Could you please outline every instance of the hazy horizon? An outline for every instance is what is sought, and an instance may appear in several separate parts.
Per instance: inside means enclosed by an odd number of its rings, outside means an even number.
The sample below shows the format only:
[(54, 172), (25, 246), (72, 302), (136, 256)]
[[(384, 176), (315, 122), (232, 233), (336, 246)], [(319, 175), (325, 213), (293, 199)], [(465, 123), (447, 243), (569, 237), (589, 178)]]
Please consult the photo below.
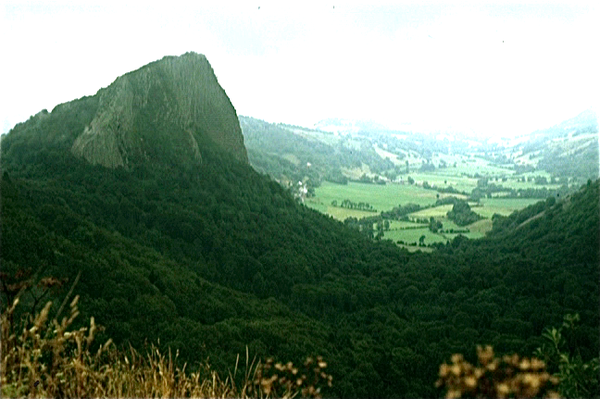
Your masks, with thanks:
[(239, 115), (309, 127), (326, 118), (369, 120), (393, 128), (412, 126), (417, 130), (434, 130), (497, 136), (515, 136), (553, 125), (589, 109), (597, 110), (598, 81), (595, 49), (600, 48), (596, 28), (597, 6), (590, 2), (521, 4), (504, 2), (460, 3), (399, 2), (299, 3), (294, 4), (225, 2), (190, 5), (176, 2), (159, 2), (129, 5), (116, 2), (62, 3), (5, 1), (2, 11), (2, 41), (5, 58), (3, 78), (2, 134), (42, 110), (91, 94), (113, 82), (117, 77), (167, 55), (179, 55), (189, 51), (205, 54)]

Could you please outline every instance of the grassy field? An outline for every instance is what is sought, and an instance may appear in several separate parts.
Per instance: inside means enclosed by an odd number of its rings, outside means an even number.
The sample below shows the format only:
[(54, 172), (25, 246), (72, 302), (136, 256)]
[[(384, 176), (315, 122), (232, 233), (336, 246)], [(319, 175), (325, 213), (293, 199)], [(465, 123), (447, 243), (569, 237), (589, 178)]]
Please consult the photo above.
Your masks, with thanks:
[[(441, 188), (450, 186), (459, 191), (470, 193), (477, 185), (477, 179), (465, 176), (456, 175), (456, 170), (448, 171), (453, 168), (447, 169), (439, 169), (434, 172), (423, 173), (419, 172), (411, 173), (408, 175), (413, 178), (418, 185), (422, 185), (424, 181)], [(516, 180), (522, 177), (535, 176), (540, 176), (547, 177), (548, 181), (551, 178), (544, 172), (537, 172), (530, 174), (526, 174), (515, 176), (507, 176), (505, 181), (489, 177), (489, 183), (504, 187), (508, 190), (513, 189), (527, 189), (531, 188), (538, 189), (545, 187), (549, 189), (556, 189), (560, 188), (560, 184), (536, 184), (532, 181), (528, 182), (521, 182)], [(402, 180), (407, 180), (408, 176), (401, 176)]]
[(485, 198), (480, 199), (482, 206), (473, 208), (473, 211), (486, 218), (491, 218), (495, 213), (506, 216), (517, 210), (519, 210), (542, 200), (538, 199), (504, 198), (493, 198), (491, 199)]
[[(450, 186), (459, 191), (470, 193), (477, 185), (477, 179), (456, 175), (443, 174), (446, 172), (438, 172), (439, 170), (435, 172), (424, 173), (418, 172), (409, 174), (418, 184), (422, 185), (425, 180), (431, 185), (443, 188)], [(407, 180), (407, 177), (403, 178)]]
[[(511, 175), (515, 172), (513, 170), (495, 165), (486, 160), (474, 155), (461, 155), (455, 154), (451, 155), (445, 154), (434, 154), (432, 161), (436, 164), (442, 160), (449, 166), (447, 168), (437, 169), (439, 174), (451, 176), (459, 176), (463, 174), (473, 175), (477, 173), (483, 176), (492, 176)], [(454, 167), (454, 163), (456, 163), (456, 167)]]
[(469, 228), (471, 232), (468, 234), (472, 234), (475, 236), (479, 235), (480, 236), (484, 236), (486, 232), (491, 230), (492, 228), (492, 220), (490, 219), (484, 219), (476, 222), (470, 225)]
[(307, 205), (319, 209), (314, 204), (330, 205), (333, 200), (337, 200), (340, 204), (344, 199), (348, 199), (354, 202), (366, 202), (373, 206), (378, 212), (390, 210), (395, 206), (401, 204), (414, 203), (422, 206), (434, 204), (437, 199), (435, 191), (411, 185), (391, 184), (383, 185), (349, 182), (346, 186), (325, 181), (321, 185), (315, 189), (316, 197), (309, 202), (307, 200)]
[(327, 209), (326, 213), (332, 216), (336, 219), (342, 221), (349, 217), (354, 217), (358, 219), (371, 216), (376, 216), (380, 213), (376, 212), (372, 212), (336, 207), (329, 205)]
[[(428, 244), (435, 242), (445, 242), (452, 239), (458, 235), (450, 233), (433, 233), (429, 230), (427, 225), (419, 224), (412, 222), (400, 221), (402, 222), (393, 221), (390, 225), (390, 231), (384, 232), (384, 238), (396, 241), (401, 240), (407, 243), (417, 242), (422, 235), (426, 236), (425, 243)], [(483, 237), (487, 231), (491, 230), (492, 226), (492, 219), (484, 219), (467, 226), (458, 226), (452, 221), (446, 218), (446, 213), (452, 209), (452, 205), (445, 205), (409, 214), (409, 218), (427, 218), (432, 217), (442, 222), (444, 231), (451, 230), (460, 230), (469, 229), (469, 233), (459, 233), (465, 236), (473, 239)], [(407, 227), (416, 227), (413, 229), (407, 229)], [(395, 223), (402, 223), (400, 226)]]
[(398, 230), (408, 228), (413, 228), (417, 226), (426, 227), (428, 226), (425, 224), (420, 224), (408, 221), (399, 221), (393, 220), (391, 221), (390, 222), (390, 230)]
[(386, 239), (390, 239), (396, 242), (399, 240), (401, 240), (407, 243), (419, 242), (419, 238), (424, 235), (425, 237), (425, 244), (430, 244), (436, 242), (444, 242), (448, 241), (442, 235), (433, 233), (426, 227), (418, 229), (404, 230), (392, 230), (385, 232), (384, 237)]
[(418, 218), (424, 218), (429, 219), (431, 216), (437, 219), (444, 218), (448, 212), (452, 210), (453, 204), (449, 204), (447, 205), (442, 205), (437, 207), (425, 209), (418, 212), (411, 213), (409, 216), (411, 219)]
[[(546, 184), (542, 185), (536, 184), (532, 181), (528, 182), (519, 182), (516, 177), (509, 179), (505, 182), (498, 181), (498, 182), (493, 181), (494, 184), (501, 185), (506, 188), (512, 188), (516, 190), (520, 189), (537, 188), (541, 188), (545, 187), (549, 189), (556, 189), (560, 188), (560, 184)], [(550, 177), (547, 173), (543, 172), (536, 172), (520, 175), (519, 177), (537, 176), (541, 176), (546, 177), (549, 181)]]
[[(475, 206), (475, 204), (471, 204), (473, 210), (485, 218), (470, 225), (462, 227), (457, 225), (452, 221), (446, 218), (446, 214), (452, 209), (452, 205), (444, 205), (419, 211), (408, 215), (411, 219), (433, 217), (443, 223), (443, 230), (462, 230), (466, 228), (470, 230), (468, 233), (460, 233), (467, 237), (474, 239), (483, 237), (492, 227), (492, 222), (491, 218), (495, 213), (506, 216), (516, 210), (522, 209), (539, 201), (535, 199), (511, 199), (493, 198), (491, 199), (482, 199), (482, 206)], [(396, 241), (401, 240), (407, 242), (418, 242), (418, 238), (423, 234), (427, 236), (426, 243), (451, 240), (458, 235), (449, 233), (439, 234), (431, 233), (426, 226), (422, 229), (418, 230), (398, 230), (387, 232), (383, 237), (392, 239)], [(416, 227), (417, 223), (407, 222), (402, 222), (405, 228), (411, 224)], [(424, 231), (428, 234), (421, 233)]]
[[(349, 217), (360, 218), (379, 215), (381, 211), (388, 211), (395, 206), (413, 203), (423, 206), (432, 206), (438, 198), (438, 194), (435, 190), (427, 190), (418, 185), (398, 184), (381, 185), (351, 182), (346, 185), (341, 185), (324, 181), (321, 186), (315, 189), (316, 196), (306, 200), (306, 205), (341, 221)], [(461, 227), (446, 218), (446, 214), (452, 209), (452, 205), (444, 205), (426, 209), (407, 215), (411, 219), (428, 219), (432, 217), (442, 222), (444, 231), (469, 229), (469, 233), (461, 233), (471, 239), (483, 237), (492, 227), (491, 217), (495, 214), (506, 215), (540, 201), (539, 199), (518, 199), (495, 197), (481, 199), (480, 204), (470, 203), (474, 211), (485, 218), (469, 226)], [(426, 225), (403, 221), (390, 221), (390, 230), (384, 233), (384, 239), (390, 239), (396, 242), (400, 240), (406, 243), (419, 242), (419, 238), (424, 235), (426, 244), (451, 240), (459, 234), (441, 233), (432, 233)], [(450, 185), (459, 190), (470, 192), (477, 184), (477, 179), (454, 175), (443, 175), (444, 168), (432, 173), (414, 173), (410, 175), (418, 184), (424, 181), (443, 187)], [(335, 207), (330, 204), (335, 200), (340, 204), (346, 198), (356, 203), (361, 202), (369, 203), (378, 212), (371, 212)], [(500, 173), (500, 168), (487, 165), (487, 161), (476, 158), (463, 157), (458, 159), (465, 162), (471, 167), (479, 167), (481, 171)], [(532, 183), (521, 183), (510, 177), (506, 182), (497, 181), (493, 183), (515, 188), (543, 187)], [(423, 247), (404, 246), (412, 252)], [(440, 199), (451, 194), (439, 194)], [(455, 173), (457, 168), (447, 168)], [(475, 168), (469, 172), (474, 173)], [(547, 184), (548, 188), (554, 187)]]
[[(339, 207), (335, 207), (331, 205), (331, 201), (325, 202), (322, 198), (316, 197), (306, 199), (305, 205), (309, 207), (331, 216), (338, 220), (342, 221), (350, 217), (354, 217), (358, 219), (371, 216), (377, 216), (381, 212), (373, 212), (358, 210), (351, 209)], [(338, 201), (338, 203), (342, 201)]]
[[(381, 212), (390, 210), (395, 206), (413, 203), (423, 206), (432, 206), (438, 198), (450, 196), (466, 199), (464, 195), (439, 193), (434, 190), (427, 190), (422, 187), (424, 182), (441, 188), (452, 187), (460, 192), (470, 193), (478, 184), (479, 178), (487, 178), (489, 183), (504, 187), (508, 190), (513, 189), (545, 188), (552, 189), (560, 188), (557, 184), (537, 185), (534, 181), (522, 182), (517, 180), (544, 176), (549, 182), (551, 176), (542, 170), (518, 175), (507, 165), (498, 165), (484, 159), (485, 154), (474, 153), (469, 155), (432, 153), (431, 162), (436, 165), (446, 163), (447, 167), (443, 168), (436, 167), (435, 171), (423, 172), (418, 171), (426, 160), (419, 154), (409, 150), (401, 151), (405, 157), (401, 158), (373, 142), (373, 147), (380, 157), (390, 159), (398, 169), (404, 171), (405, 163), (409, 163), (409, 173), (399, 175), (398, 179), (403, 183), (407, 183), (409, 175), (415, 181), (414, 185), (393, 183), (381, 185), (350, 182), (346, 185), (340, 185), (324, 181), (321, 186), (315, 189), (316, 197), (306, 200), (306, 205), (341, 220), (351, 217), (359, 218), (377, 215)], [(491, 219), (494, 214), (505, 215), (524, 208), (539, 201), (539, 199), (503, 198), (510, 191), (493, 193), (494, 198), (482, 198), (479, 204), (471, 204), (473, 211), (485, 218), (469, 226), (459, 227), (445, 216), (452, 209), (452, 205), (446, 205), (425, 209), (408, 215), (411, 220), (434, 218), (442, 223), (444, 231), (469, 229), (469, 233), (461, 233), (469, 238), (480, 238), (493, 227)], [(451, 233), (432, 233), (426, 225), (402, 221), (390, 221), (390, 229), (384, 233), (384, 238), (409, 243), (418, 242), (419, 238), (424, 235), (426, 244), (451, 240), (459, 234)], [(330, 204), (334, 200), (341, 203), (345, 198), (357, 203), (362, 202), (369, 203), (378, 212), (368, 212), (335, 207)], [(364, 174), (373, 175), (368, 165), (363, 164), (361, 168), (343, 169), (343, 173), (355, 180)], [(335, 140), (344, 140), (347, 146), (358, 148), (364, 143), (361, 139), (342, 139), (331, 135), (319, 139), (330, 141)], [(421, 247), (405, 246), (409, 251), (426, 250)]]

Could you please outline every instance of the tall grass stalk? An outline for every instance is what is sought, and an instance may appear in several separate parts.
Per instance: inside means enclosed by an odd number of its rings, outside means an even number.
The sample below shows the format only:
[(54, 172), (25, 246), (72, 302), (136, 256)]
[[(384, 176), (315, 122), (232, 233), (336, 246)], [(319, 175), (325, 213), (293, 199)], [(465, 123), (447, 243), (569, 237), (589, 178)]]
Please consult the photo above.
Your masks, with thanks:
[(246, 349), (246, 367), (242, 386), (236, 386), (235, 379), (238, 369), (239, 355), (233, 373), (224, 379), (206, 363), (195, 372), (187, 372), (185, 363), (182, 368), (177, 365), (178, 352), (173, 356), (170, 349), (166, 355), (152, 344), (147, 354), (141, 354), (130, 346), (127, 350), (119, 350), (110, 339), (92, 351), (95, 334), (102, 329), (91, 317), (89, 327), (83, 327), (76, 330), (70, 329), (79, 312), (77, 305), (79, 297), (77, 295), (70, 304), (70, 314), (60, 320), (48, 318), (53, 303), (49, 302), (38, 314), (26, 316), (21, 324), (14, 321), (15, 310), (19, 304), (19, 297), (1, 314), (1, 397), (205, 397), (216, 398), (239, 397), (294, 397), (298, 395), (316, 397), (320, 396), (319, 384), (324, 382), (331, 386), (331, 378), (317, 365), (319, 379), (295, 379), (293, 385), (285, 373), (296, 369), (292, 365), (285, 368), (278, 363), (275, 367), (281, 375), (272, 373), (273, 361), (269, 360), (264, 365), (255, 359), (249, 362), (249, 353)]

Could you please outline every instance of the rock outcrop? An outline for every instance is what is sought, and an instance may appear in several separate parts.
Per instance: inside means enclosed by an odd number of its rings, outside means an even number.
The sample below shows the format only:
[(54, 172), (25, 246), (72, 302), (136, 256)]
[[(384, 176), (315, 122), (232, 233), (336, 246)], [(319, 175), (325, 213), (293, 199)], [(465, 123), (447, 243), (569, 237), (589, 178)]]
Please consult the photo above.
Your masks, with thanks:
[(217, 80), (212, 68), (205, 56), (194, 53), (187, 53), (179, 57), (167, 57), (119, 77), (109, 86), (98, 91), (99, 104), (95, 115), (89, 124), (73, 143), (72, 153), (92, 163), (114, 168), (121, 166), (126, 167), (139, 162), (166, 163), (194, 163), (201, 162), (204, 145), (214, 145), (229, 153), (240, 162), (249, 162), (236, 112), (229, 99)]

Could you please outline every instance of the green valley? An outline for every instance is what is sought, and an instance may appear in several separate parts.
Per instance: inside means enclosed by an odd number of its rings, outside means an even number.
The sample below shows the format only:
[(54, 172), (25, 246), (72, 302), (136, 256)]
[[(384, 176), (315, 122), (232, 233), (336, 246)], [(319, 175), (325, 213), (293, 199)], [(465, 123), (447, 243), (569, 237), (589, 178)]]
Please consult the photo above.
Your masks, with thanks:
[[(364, 129), (322, 131), (280, 124), (275, 125), (249, 118), (242, 117), (242, 128), (251, 156), (251, 164), (259, 170), (272, 176), (307, 206), (342, 221), (348, 218), (369, 220), (374, 227), (365, 229), (373, 237), (391, 239), (399, 245), (448, 242), (461, 233), (470, 238), (481, 238), (491, 229), (494, 215), (504, 216), (552, 196), (557, 198), (572, 192), (586, 177), (596, 178), (597, 174), (558, 173), (535, 157), (523, 155), (547, 144), (556, 149), (558, 145), (568, 146), (571, 141), (590, 149), (584, 157), (573, 162), (585, 162), (587, 170), (592, 170), (598, 156), (589, 145), (590, 131), (594, 125), (595, 117), (586, 114), (560, 126), (573, 124), (586, 134), (560, 135), (558, 127), (534, 133), (516, 144), (508, 142), (500, 144), (458, 136), (451, 141), (422, 134)], [(379, 234), (375, 235), (377, 219), (398, 220), (397, 216), (383, 215), (393, 208), (413, 203), (425, 209), (403, 215), (404, 219), (415, 223), (412, 227), (416, 228), (432, 218), (441, 224), (442, 228), (396, 229), (379, 229)], [(442, 201), (448, 197), (464, 200), (468, 199), (476, 214), (488, 221), (473, 222), (471, 226), (460, 228), (445, 216), (452, 209)], [(563, 138), (557, 141), (556, 134)]]
[[(283, 372), (287, 364), (325, 364), (333, 382), (311, 396), (355, 398), (382, 397), (441, 397), (447, 393), (437, 384), (441, 366), (459, 352), (474, 364), (477, 345), (492, 345), (497, 355), (545, 356), (549, 373), (565, 376), (563, 354), (575, 364), (597, 365), (599, 352), (598, 327), (600, 320), (596, 298), (600, 297), (599, 272), (600, 180), (578, 176), (559, 176), (538, 167), (521, 171), (514, 160), (490, 160), (503, 151), (483, 142), (472, 150), (465, 139), (450, 142), (419, 134), (399, 139), (390, 132), (339, 134), (240, 117), (241, 132), (235, 125), (237, 114), (205, 57), (190, 52), (180, 57), (167, 57), (127, 74), (99, 92), (36, 114), (1, 137), (2, 313), (11, 317), (13, 332), (35, 338), (40, 327), (29, 327), (30, 316), (43, 310), (49, 321), (67, 315), (69, 303), (78, 295), (80, 319), (71, 320), (76, 331), (94, 317), (99, 342), (111, 338), (118, 353), (175, 354), (168, 360), (191, 376), (209, 369), (238, 387), (244, 386), (243, 361), (246, 355)], [(2, 395), (34, 396), (42, 370), (55, 377), (58, 360), (51, 344), (31, 350), (39, 370), (24, 362), (2, 370)], [(584, 377), (570, 396), (598, 390), (598, 379)], [(548, 329), (557, 326), (564, 332), (557, 350), (548, 347)], [(42, 337), (56, 343), (56, 327)], [(80, 358), (74, 355), (72, 370), (80, 366)], [(578, 320), (563, 328), (565, 320)], [(19, 307), (9, 308), (18, 297)]]

